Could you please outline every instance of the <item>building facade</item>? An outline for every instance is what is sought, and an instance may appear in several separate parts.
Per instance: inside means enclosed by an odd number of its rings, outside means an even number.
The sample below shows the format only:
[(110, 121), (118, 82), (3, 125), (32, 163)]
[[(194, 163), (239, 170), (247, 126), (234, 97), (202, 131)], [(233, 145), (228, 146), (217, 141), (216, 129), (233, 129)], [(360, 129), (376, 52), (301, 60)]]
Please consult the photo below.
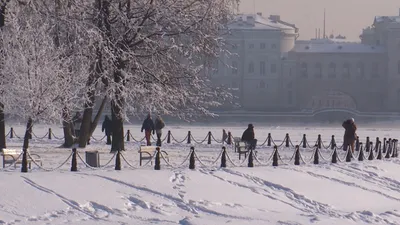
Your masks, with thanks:
[(295, 25), (282, 21), (278, 15), (273, 15), (266, 18), (259, 14), (254, 15), (240, 15), (229, 25), (230, 33), (226, 36), (228, 53), (220, 57), (211, 76), (213, 82), (231, 89), (238, 98), (242, 109), (252, 111), (272, 111), (283, 112), (315, 111), (326, 108), (352, 109), (361, 112), (395, 112), (400, 111), (400, 16), (377, 16), (370, 27), (364, 29), (360, 36), (361, 42), (349, 42), (344, 39), (315, 39), (303, 41), (297, 40), (298, 30)]

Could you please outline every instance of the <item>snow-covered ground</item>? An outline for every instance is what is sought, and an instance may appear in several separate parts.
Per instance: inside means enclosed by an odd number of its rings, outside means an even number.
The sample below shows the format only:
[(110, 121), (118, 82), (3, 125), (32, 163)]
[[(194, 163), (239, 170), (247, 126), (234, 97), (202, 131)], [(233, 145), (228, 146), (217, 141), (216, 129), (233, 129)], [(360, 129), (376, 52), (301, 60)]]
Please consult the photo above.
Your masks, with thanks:
[[(211, 145), (192, 142), (192, 144), (180, 143), (163, 144), (162, 149), (168, 152), (169, 165), (162, 159), (160, 172), (153, 170), (154, 163), (139, 167), (138, 155), (139, 143), (132, 141), (126, 143), (126, 150), (122, 155), (122, 171), (114, 170), (115, 161), (114, 154), (109, 153), (110, 146), (106, 145), (101, 132), (97, 129), (89, 146), (85, 149), (79, 149), (78, 172), (70, 172), (71, 162), (71, 149), (59, 148), (63, 141), (56, 139), (48, 140), (46, 134), (48, 130), (47, 125), (36, 125), (33, 130), (35, 135), (30, 144), (30, 152), (41, 156), (44, 170), (35, 166), (27, 173), (20, 173), (19, 164), (17, 170), (12, 167), (0, 170), (0, 224), (179, 224), (331, 224), (400, 224), (400, 177), (399, 168), (400, 160), (396, 158), (359, 162), (355, 160), (349, 163), (344, 162), (330, 163), (331, 150), (322, 149), (319, 166), (312, 163), (313, 149), (300, 149), (304, 162), (295, 167), (292, 158), (295, 149), (282, 146), (279, 150), (282, 160), (277, 167), (273, 167), (270, 159), (273, 148), (265, 146), (257, 146), (257, 158), (254, 162), (255, 167), (247, 168), (247, 159), (239, 160), (232, 147), (227, 146), (228, 159), (227, 168), (220, 168), (220, 155), (222, 145), (213, 140)], [(316, 140), (319, 133), (326, 147), (329, 143), (333, 134), (339, 146), (343, 132), (342, 128), (306, 127), (256, 127), (256, 137), (261, 145), (270, 132), (277, 145), (281, 143), (288, 132), (294, 145), (299, 144), (304, 133), (312, 145)], [(245, 127), (170, 126), (165, 130), (170, 129), (175, 139), (179, 141), (184, 140), (189, 129), (197, 142), (204, 140), (209, 130), (218, 142), (222, 135), (222, 128), (232, 132), (233, 136), (240, 136)], [(400, 129), (371, 127), (358, 130), (358, 134), (363, 142), (368, 135), (374, 142), (376, 137), (396, 138), (400, 137)], [(92, 169), (85, 166), (85, 151), (99, 150), (102, 168)], [(197, 157), (195, 170), (189, 170), (187, 157), (191, 146), (195, 147)], [(16, 137), (7, 139), (7, 148), (21, 148), (22, 140)], [(129, 129), (134, 139), (142, 139), (139, 126), (126, 126), (125, 130)], [(21, 137), (24, 132), (24, 125), (14, 125), (14, 132)], [(53, 126), (52, 130), (57, 138), (62, 136), (61, 127)], [(346, 152), (339, 150), (339, 158), (344, 159)], [(59, 166), (55, 171), (46, 172), (45, 169), (53, 169)]]

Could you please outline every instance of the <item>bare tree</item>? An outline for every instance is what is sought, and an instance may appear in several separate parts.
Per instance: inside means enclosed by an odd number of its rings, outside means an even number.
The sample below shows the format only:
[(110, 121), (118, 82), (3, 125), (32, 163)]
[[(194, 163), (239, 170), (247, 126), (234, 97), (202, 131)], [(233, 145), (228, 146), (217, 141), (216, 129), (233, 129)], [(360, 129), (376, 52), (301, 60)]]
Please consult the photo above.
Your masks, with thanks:
[(37, 2), (29, 1), (25, 2), (19, 1), (9, 2), (7, 13), (7, 22), (1, 34), (1, 41), (4, 58), (1, 69), (9, 85), (0, 87), (5, 94), (0, 99), (9, 113), (26, 119), (27, 123), (23, 146), (24, 151), (22, 172), (27, 172), (26, 163), (26, 153), (29, 146), (29, 137), (34, 123), (40, 121), (59, 121), (65, 109), (77, 109), (82, 103), (80, 92), (85, 89), (84, 81), (88, 70), (87, 57), (83, 52), (90, 51), (86, 45), (81, 45), (80, 48), (72, 49), (68, 45), (64, 45), (55, 42), (53, 31), (54, 23), (51, 16), (44, 14), (39, 10), (49, 5), (41, 5)]
[(136, 115), (150, 111), (156, 111), (160, 113), (176, 115), (182, 117), (200, 115), (212, 115), (208, 110), (210, 106), (216, 106), (231, 96), (221, 89), (215, 89), (204, 72), (205, 60), (219, 56), (223, 42), (220, 33), (232, 16), (231, 11), (233, 5), (238, 3), (234, 0), (103, 0), (94, 0), (94, 8), (86, 10), (89, 15), (96, 19), (96, 25), (102, 35), (102, 41), (97, 45), (102, 64), (102, 69), (98, 71), (103, 82), (107, 84), (106, 91), (107, 96), (111, 101), (111, 106), (113, 125), (113, 139), (112, 150), (123, 150), (123, 121), (128, 113)]

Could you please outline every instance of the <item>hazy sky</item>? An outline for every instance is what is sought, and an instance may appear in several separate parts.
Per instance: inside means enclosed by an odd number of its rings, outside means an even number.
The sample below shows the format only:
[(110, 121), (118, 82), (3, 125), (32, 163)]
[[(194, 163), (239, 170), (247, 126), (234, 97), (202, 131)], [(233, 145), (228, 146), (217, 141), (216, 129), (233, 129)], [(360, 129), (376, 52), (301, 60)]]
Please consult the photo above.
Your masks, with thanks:
[(241, 0), (239, 10), (243, 13), (247, 13), (262, 12), (264, 16), (275, 14), (281, 15), (281, 19), (288, 22), (296, 24), (299, 29), (300, 39), (309, 39), (315, 37), (315, 28), (321, 28), (321, 36), (323, 25), (323, 15), (324, 7), (326, 10), (326, 32), (329, 36), (332, 32), (336, 35), (341, 34), (349, 39), (359, 41), (359, 36), (364, 28), (372, 24), (375, 16), (385, 15), (386, 16), (392, 16), (399, 15), (400, 0)]

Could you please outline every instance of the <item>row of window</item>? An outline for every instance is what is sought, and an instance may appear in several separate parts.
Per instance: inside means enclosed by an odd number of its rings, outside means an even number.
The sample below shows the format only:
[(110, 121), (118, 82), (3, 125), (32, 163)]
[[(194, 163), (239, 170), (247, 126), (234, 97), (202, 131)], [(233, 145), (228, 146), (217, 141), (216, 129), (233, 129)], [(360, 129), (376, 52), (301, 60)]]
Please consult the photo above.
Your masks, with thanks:
[[(259, 49), (265, 49), (267, 48), (267, 44), (265, 43), (261, 43), (258, 45)], [(256, 44), (252, 43), (250, 43), (249, 45), (248, 43), (248, 48), (250, 49), (254, 49), (256, 48)], [(273, 50), (277, 49), (277, 44), (271, 44), (270, 47), (270, 49), (274, 49)], [(239, 44), (232, 44), (231, 47), (232, 45), (232, 49), (237, 49), (239, 48)]]
[[(340, 66), (333, 62), (331, 62), (328, 66), (328, 77), (336, 77), (336, 74), (341, 74), (345, 77), (350, 77), (352, 66), (350, 63), (345, 63)], [(322, 63), (318, 62), (314, 64), (310, 71), (310, 66), (306, 63), (301, 63), (300, 68), (300, 75), (303, 77), (307, 77), (311, 73), (310, 72), (316, 76), (314, 77), (322, 77), (323, 72), (323, 68)], [(364, 63), (360, 62), (356, 64), (356, 75), (362, 78), (365, 74), (365, 67)], [(374, 62), (370, 64), (370, 72), (372, 76), (379, 76), (379, 64), (376, 62)], [(400, 70), (400, 66), (399, 64), (399, 68)]]
[[(261, 75), (266, 75), (267, 73), (267, 64), (265, 61), (261, 61), (260, 63), (259, 61), (259, 71), (256, 71)], [(234, 61), (233, 60), (231, 67), (231, 74), (236, 75), (238, 74), (238, 68), (239, 70), (238, 62)], [(251, 61), (248, 65), (246, 73), (251, 74), (252, 74), (256, 73), (255, 66), (256, 65), (252, 62)], [(277, 73), (277, 65), (273, 63), (269, 65), (269, 72), (273, 74)], [(217, 74), (219, 70), (215, 69), (214, 69), (214, 74)]]

